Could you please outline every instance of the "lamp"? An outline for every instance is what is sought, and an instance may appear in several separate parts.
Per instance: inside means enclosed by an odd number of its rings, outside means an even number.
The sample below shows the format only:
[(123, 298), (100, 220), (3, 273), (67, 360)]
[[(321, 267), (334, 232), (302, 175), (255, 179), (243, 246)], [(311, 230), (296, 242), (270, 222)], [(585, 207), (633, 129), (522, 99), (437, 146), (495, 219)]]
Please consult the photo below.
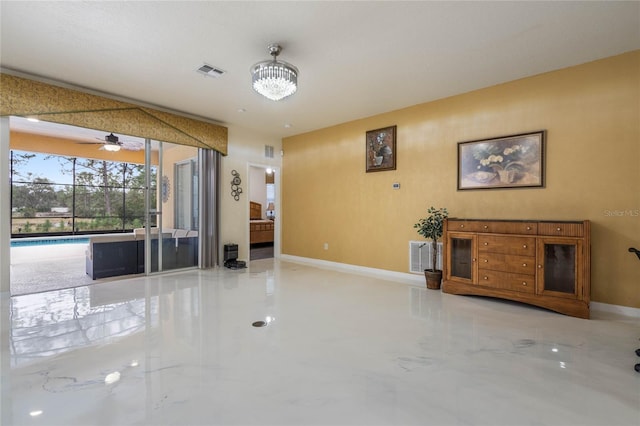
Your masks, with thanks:
[(273, 60), (259, 62), (252, 66), (251, 71), (252, 77), (253, 89), (260, 94), (271, 100), (278, 101), (295, 93), (297, 89), (297, 83), (298, 69), (292, 65), (282, 61), (278, 61), (277, 57), (280, 53), (282, 49), (280, 45), (271, 43), (268, 47), (270, 53), (273, 57)]
[[(268, 219), (273, 219), (274, 217), (273, 212), (275, 209), (274, 203), (273, 202), (269, 202), (267, 208), (267, 215)], [(271, 212), (270, 214), (268, 213)]]
[(104, 149), (111, 152), (116, 152), (120, 150), (121, 148), (121, 146), (117, 144), (112, 144), (108, 143), (103, 146)]

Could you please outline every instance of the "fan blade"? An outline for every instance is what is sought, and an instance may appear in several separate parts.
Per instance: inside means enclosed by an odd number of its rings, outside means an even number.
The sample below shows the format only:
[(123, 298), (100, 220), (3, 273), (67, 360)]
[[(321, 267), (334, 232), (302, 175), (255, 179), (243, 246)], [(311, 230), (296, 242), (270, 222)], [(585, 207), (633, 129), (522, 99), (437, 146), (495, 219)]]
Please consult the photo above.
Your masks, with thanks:
[(121, 140), (116, 136), (112, 133), (109, 134), (105, 135), (104, 139), (96, 137), (97, 141), (96, 142), (86, 141), (78, 141), (75, 143), (81, 144), (85, 144), (104, 145), (99, 149), (103, 150), (105, 145), (113, 145), (118, 146), (125, 150), (132, 151), (139, 151), (145, 148), (142, 142), (134, 140), (129, 141), (125, 140)]

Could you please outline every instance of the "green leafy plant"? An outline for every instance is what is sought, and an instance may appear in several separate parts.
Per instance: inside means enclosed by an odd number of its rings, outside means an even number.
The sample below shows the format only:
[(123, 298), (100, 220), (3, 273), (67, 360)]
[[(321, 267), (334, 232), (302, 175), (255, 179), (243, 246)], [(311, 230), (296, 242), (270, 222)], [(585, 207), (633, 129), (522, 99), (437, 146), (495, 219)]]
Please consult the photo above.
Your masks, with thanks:
[(417, 229), (418, 234), (431, 241), (432, 247), (432, 262), (433, 270), (436, 271), (437, 253), (437, 241), (443, 236), (443, 227), (445, 219), (447, 218), (449, 214), (446, 208), (439, 208), (437, 209), (432, 206), (427, 211), (427, 216), (419, 220), (413, 227)]

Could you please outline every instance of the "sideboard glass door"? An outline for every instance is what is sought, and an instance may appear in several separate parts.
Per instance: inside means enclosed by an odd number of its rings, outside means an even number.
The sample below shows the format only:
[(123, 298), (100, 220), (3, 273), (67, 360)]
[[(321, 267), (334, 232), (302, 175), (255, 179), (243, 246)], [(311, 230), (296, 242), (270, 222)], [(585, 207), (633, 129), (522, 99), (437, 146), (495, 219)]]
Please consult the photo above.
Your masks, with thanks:
[(562, 297), (574, 298), (578, 297), (577, 290), (579, 288), (578, 284), (582, 278), (582, 274), (579, 268), (581, 252), (581, 241), (569, 239), (549, 238), (544, 238), (539, 240), (538, 255), (538, 288), (540, 293)]
[(448, 261), (449, 265), (447, 279), (470, 283), (475, 282), (474, 278), (475, 272), (475, 252), (476, 248), (475, 239), (475, 235), (461, 234), (456, 234), (450, 233), (448, 237)]

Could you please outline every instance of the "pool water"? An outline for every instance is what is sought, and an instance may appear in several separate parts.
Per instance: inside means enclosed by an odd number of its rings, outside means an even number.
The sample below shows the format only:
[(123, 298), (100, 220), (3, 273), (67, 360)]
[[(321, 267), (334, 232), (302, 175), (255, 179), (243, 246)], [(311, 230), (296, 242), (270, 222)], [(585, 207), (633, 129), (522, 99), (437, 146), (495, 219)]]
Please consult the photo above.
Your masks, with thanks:
[(66, 238), (62, 237), (60, 238), (34, 239), (30, 239), (18, 240), (11, 241), (11, 247), (39, 246), (46, 245), (74, 244), (89, 244), (89, 238)]

